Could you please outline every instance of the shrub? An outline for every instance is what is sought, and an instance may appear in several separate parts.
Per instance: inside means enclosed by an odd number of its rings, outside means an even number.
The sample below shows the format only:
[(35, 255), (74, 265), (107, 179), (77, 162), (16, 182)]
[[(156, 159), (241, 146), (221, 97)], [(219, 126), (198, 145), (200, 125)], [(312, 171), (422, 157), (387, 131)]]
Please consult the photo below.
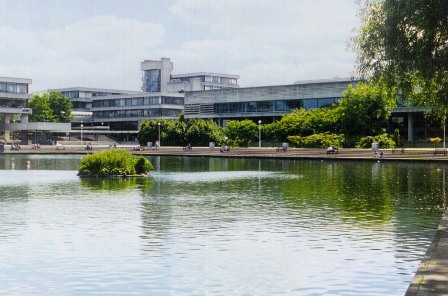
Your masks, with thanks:
[(439, 137), (434, 137), (436, 138), (431, 138), (428, 140), (432, 143), (433, 143), (435, 148), (439, 146), (439, 143), (443, 140)]
[(384, 134), (373, 136), (362, 137), (356, 144), (356, 148), (371, 148), (373, 142), (374, 143), (378, 143), (380, 149), (381, 148), (391, 148), (395, 147), (395, 141), (391, 138), (389, 137), (387, 133), (384, 133)]
[(314, 134), (309, 136), (304, 137), (300, 136), (291, 136), (287, 138), (292, 144), (292, 145), (296, 147), (309, 148), (324, 148), (332, 146), (335, 147), (342, 147), (345, 139), (343, 135), (339, 135), (327, 133), (322, 133), (318, 134)]
[(146, 158), (142, 157), (137, 158), (127, 151), (120, 149), (112, 149), (95, 153), (86, 156), (82, 159), (78, 168), (78, 175), (83, 176), (94, 176), (98, 177), (113, 176), (126, 176), (138, 174), (145, 174), (149, 172), (149, 170), (153, 168), (152, 164)]

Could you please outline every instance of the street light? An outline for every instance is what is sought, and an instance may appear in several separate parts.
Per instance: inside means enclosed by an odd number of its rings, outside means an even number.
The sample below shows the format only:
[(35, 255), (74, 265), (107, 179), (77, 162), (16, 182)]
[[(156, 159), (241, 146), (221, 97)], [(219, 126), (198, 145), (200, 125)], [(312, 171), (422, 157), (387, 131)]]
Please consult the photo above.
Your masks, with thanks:
[(158, 138), (159, 148), (160, 146), (160, 128), (161, 124), (162, 123), (158, 122)]
[(259, 146), (261, 149), (261, 125), (262, 121), (260, 120), (258, 121), (259, 127)]

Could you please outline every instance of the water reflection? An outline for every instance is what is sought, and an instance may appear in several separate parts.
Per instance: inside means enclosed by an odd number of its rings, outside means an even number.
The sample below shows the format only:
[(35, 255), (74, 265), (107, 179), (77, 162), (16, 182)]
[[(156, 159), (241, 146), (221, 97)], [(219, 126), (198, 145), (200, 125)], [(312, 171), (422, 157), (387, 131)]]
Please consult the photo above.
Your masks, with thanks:
[(0, 158), (0, 222), (0, 285), (4, 294), (144, 294), (173, 295), (238, 294), (263, 295), (277, 293), (297, 295), (403, 295), (434, 234), (445, 205), (445, 166), (440, 164), (373, 163), (357, 162), (318, 162), (314, 161), (162, 157), (148, 157), (157, 168), (149, 179), (84, 179), (77, 176), (76, 168), (81, 157), (33, 158), (19, 157)]
[(113, 190), (117, 191), (140, 187), (143, 192), (149, 190), (147, 189), (151, 187), (152, 179), (148, 177), (142, 178), (97, 178), (84, 177), (80, 178), (81, 186), (90, 190)]

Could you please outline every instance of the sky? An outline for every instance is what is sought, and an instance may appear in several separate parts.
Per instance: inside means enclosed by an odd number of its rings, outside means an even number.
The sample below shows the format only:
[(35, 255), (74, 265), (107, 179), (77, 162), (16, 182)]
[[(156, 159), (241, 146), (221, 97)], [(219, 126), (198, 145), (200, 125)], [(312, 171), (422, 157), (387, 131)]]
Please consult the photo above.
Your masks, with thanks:
[(287, 84), (298, 81), (349, 77), (355, 75), (356, 54), (347, 48), (359, 25), (358, 13), (360, 7), (352, 0), (141, 0), (0, 0), (0, 77), (15, 77), (32, 79), (31, 92), (64, 87), (88, 87), (133, 90), (140, 90), (141, 84), (140, 62), (144, 60), (158, 60), (162, 57), (170, 58), (174, 65), (173, 74), (200, 72), (211, 72), (240, 75), (240, 87)]

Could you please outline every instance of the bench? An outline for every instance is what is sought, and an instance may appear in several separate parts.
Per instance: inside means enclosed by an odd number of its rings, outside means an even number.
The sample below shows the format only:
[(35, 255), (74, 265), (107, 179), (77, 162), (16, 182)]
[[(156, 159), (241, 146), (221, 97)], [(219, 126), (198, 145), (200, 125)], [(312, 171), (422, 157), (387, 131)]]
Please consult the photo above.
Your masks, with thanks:
[(445, 155), (447, 155), (447, 149), (435, 149), (433, 152), (434, 155), (440, 154)]

